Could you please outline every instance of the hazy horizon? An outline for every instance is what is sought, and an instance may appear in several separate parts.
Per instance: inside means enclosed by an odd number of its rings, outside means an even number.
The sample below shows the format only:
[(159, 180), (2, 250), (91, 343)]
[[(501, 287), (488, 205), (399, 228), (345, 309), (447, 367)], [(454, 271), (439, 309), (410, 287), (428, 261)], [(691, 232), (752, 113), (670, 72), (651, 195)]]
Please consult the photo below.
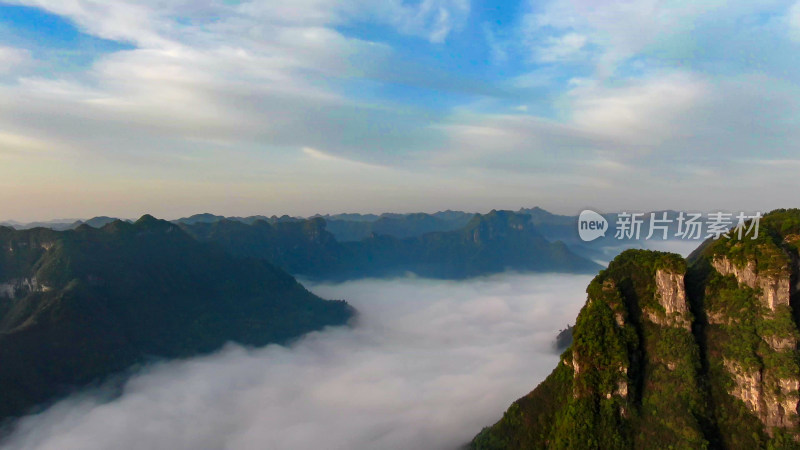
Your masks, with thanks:
[[(764, 214), (772, 209), (756, 209), (752, 210), (742, 209), (710, 209), (706, 211), (674, 208), (640, 209), (625, 208), (614, 210), (605, 210), (589, 207), (580, 208), (576, 210), (552, 209), (542, 207), (538, 205), (503, 208), (491, 208), (483, 210), (467, 210), (452, 208), (445, 208), (430, 210), (379, 210), (363, 211), (359, 210), (337, 211), (322, 213), (318, 212), (309, 214), (290, 214), (279, 212), (243, 214), (225, 214), (207, 211), (190, 213), (182, 215), (162, 216), (147, 212), (132, 216), (118, 216), (106, 214), (98, 214), (80, 217), (47, 217), (31, 220), (22, 220), (15, 218), (0, 218), (0, 223), (13, 223), (23, 225), (34, 223), (70, 223), (79, 220), (83, 221), (98, 217), (109, 217), (117, 219), (134, 221), (145, 215), (150, 215), (163, 220), (173, 221), (197, 215), (208, 214), (217, 216), (246, 218), (255, 216), (274, 217), (281, 217), (285, 215), (297, 218), (307, 218), (318, 216), (349, 214), (375, 215), (388, 214), (412, 214), (417, 213), (432, 214), (449, 211), (483, 214), (487, 214), (493, 210), (519, 211), (521, 209), (532, 209), (537, 207), (553, 214), (574, 217), (578, 216), (582, 210), (589, 209), (604, 214), (610, 214), (622, 212), (643, 213), (662, 211), (679, 211), (707, 213), (712, 212), (724, 212), (737, 213), (741, 212), (753, 214), (757, 212)], [(793, 208), (792, 204), (779, 208)]]

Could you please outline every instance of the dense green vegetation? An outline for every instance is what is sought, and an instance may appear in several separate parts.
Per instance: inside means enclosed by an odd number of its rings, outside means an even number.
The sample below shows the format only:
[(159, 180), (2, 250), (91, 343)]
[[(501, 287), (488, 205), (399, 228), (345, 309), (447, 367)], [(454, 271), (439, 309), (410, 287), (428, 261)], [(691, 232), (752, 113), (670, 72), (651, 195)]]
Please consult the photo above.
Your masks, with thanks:
[(21, 414), (30, 407), (148, 359), (178, 357), (215, 350), (229, 340), (251, 345), (285, 341), (308, 331), (346, 322), (354, 311), (344, 302), (323, 301), (306, 290), (291, 276), (262, 259), (233, 257), (215, 245), (199, 243), (174, 224), (145, 216), (133, 224), (116, 220), (99, 230), (85, 225), (63, 232), (41, 229), (18, 231), (0, 227), (0, 283), (13, 284), (25, 279), (32, 288), (23, 285), (10, 296), (0, 294), (0, 418)]
[[(705, 414), (703, 401), (696, 386), (696, 373), (699, 369), (699, 351), (690, 332), (683, 328), (661, 327), (642, 319), (642, 308), (655, 307), (655, 273), (659, 269), (683, 274), (686, 265), (678, 255), (643, 251), (625, 251), (592, 281), (587, 289), (589, 299), (577, 318), (571, 347), (562, 355), (563, 364), (532, 393), (515, 403), (498, 424), (483, 431), (473, 442), (473, 448), (643, 448), (653, 440), (680, 448), (700, 448), (707, 444), (697, 417)], [(514, 417), (526, 418), (522, 426), (514, 426)]]
[[(758, 239), (722, 239), (705, 243), (690, 257), (691, 265), (676, 255), (644, 251), (625, 251), (594, 279), (587, 289), (588, 300), (577, 319), (572, 346), (563, 353), (561, 365), (531, 393), (514, 403), (499, 422), (483, 430), (470, 445), (475, 449), (544, 448), (699, 448), (756, 449), (800, 448), (796, 406), (786, 409), (782, 405), (797, 405), (798, 392), (793, 387), (800, 377), (798, 350), (798, 305), (795, 285), (798, 272), (797, 242), (800, 231), (800, 210), (777, 210), (762, 219)], [(654, 273), (659, 269), (684, 274), (691, 329), (651, 321), (643, 312), (660, 310)], [(791, 304), (770, 309), (761, 299), (762, 291), (739, 282), (733, 275), (721, 276), (712, 266), (712, 259), (725, 256), (738, 267), (755, 266), (756, 276), (774, 280), (786, 277), (792, 281)], [(627, 394), (620, 396), (619, 381), (627, 381)], [(755, 399), (756, 405), (744, 402), (742, 395)]]

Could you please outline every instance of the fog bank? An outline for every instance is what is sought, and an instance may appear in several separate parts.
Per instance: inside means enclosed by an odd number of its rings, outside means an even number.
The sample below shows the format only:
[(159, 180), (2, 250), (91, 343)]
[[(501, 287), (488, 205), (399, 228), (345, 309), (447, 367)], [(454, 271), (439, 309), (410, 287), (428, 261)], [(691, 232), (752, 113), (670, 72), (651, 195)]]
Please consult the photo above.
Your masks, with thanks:
[(420, 279), (365, 280), (332, 285), (310, 285), (310, 289), (324, 298), (347, 299), (361, 314), (353, 328), (333, 328), (309, 334), (288, 347), (274, 345), (255, 350), (231, 344), (214, 355), (153, 365), (129, 380), (120, 396), (110, 401), (97, 394), (85, 394), (63, 400), (39, 415), (23, 418), (3, 447), (11, 449), (359, 449), (452, 449), (469, 441), (483, 427), (497, 420), (512, 401), (527, 393), (551, 371), (559, 360), (552, 346), (558, 329), (572, 322), (583, 304), (590, 276), (551, 274), (525, 275), (510, 274), (462, 282), (445, 282)]

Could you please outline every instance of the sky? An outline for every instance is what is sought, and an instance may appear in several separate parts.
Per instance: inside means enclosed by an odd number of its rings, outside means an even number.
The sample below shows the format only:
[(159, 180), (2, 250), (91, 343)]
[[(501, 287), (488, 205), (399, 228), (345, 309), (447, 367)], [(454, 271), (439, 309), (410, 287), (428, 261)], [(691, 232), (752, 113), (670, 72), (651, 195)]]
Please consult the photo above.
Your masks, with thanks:
[(358, 212), (516, 209), (538, 205), (554, 212), (575, 214), (581, 210), (762, 210), (796, 206), (796, 174), (800, 168), (800, 1), (623, 1), (317, 0), (271, 1), (201, 0), (15, 0), (0, 2), (0, 220), (36, 220), (103, 215), (134, 218), (147, 212), (168, 219), (203, 212), (237, 216)]
[(181, 449), (259, 449), (294, 450), (409, 449), (450, 450), (466, 444), (484, 427), (497, 421), (512, 402), (530, 391), (556, 367), (560, 358), (553, 346), (558, 330), (573, 322), (586, 298), (584, 288), (592, 277), (584, 275), (552, 274), (524, 275), (506, 274), (458, 282), (448, 282), (420, 279), (364, 280), (332, 285), (310, 285), (312, 291), (327, 298), (345, 298), (359, 310), (359, 321), (352, 328), (338, 327), (306, 335), (290, 347), (273, 345), (258, 349), (231, 345), (212, 355), (151, 365), (127, 381), (119, 396), (111, 399), (99, 392), (83, 392), (59, 402), (42, 413), (22, 419), (3, 443), (6, 450)]

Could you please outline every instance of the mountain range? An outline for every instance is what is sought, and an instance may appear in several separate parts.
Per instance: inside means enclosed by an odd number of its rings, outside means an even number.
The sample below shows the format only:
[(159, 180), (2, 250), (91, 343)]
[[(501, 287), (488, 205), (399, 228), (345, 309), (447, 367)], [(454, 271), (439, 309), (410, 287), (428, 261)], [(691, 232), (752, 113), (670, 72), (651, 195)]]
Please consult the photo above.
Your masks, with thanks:
[[(239, 222), (252, 226), (257, 222), (266, 222), (271, 225), (288, 222), (302, 222), (317, 219), (324, 219), (326, 231), (342, 244), (367, 240), (373, 236), (387, 236), (403, 239), (423, 236), (428, 233), (457, 231), (467, 226), (477, 213), (449, 210), (433, 213), (405, 213), (361, 214), (353, 213), (316, 215), (306, 218), (287, 216), (267, 216), (227, 217), (208, 213), (198, 214), (173, 220), (175, 224), (190, 226), (226, 221)], [(607, 261), (624, 248), (640, 247), (649, 228), (651, 213), (642, 214), (642, 237), (616, 239), (611, 231), (606, 238), (588, 242), (581, 240), (577, 232), (578, 216), (554, 214), (539, 207), (518, 209), (515, 213), (528, 216), (537, 233), (550, 242), (562, 241), (572, 253), (594, 261)], [(47, 222), (22, 223), (16, 222), (0, 222), (3, 225), (18, 229), (44, 227), (59, 230), (73, 229), (83, 224), (100, 227), (116, 219), (104, 216), (84, 220), (64, 219)], [(676, 239), (677, 224), (674, 220), (678, 213), (674, 211), (656, 211), (652, 213), (658, 218), (667, 213), (673, 220), (669, 225), (669, 239)], [(618, 221), (619, 213), (601, 214), (612, 227)], [(703, 217), (700, 221), (705, 224), (707, 219)]]
[[(170, 222), (146, 215), (134, 222), (102, 217), (81, 221), (49, 223), (49, 227), (22, 229), (0, 227), (0, 419), (18, 416), (85, 385), (99, 381), (153, 359), (183, 357), (212, 351), (229, 341), (256, 346), (289, 340), (327, 325), (344, 325), (356, 312), (343, 301), (325, 301), (308, 292), (289, 273), (315, 279), (345, 279), (413, 274), (427, 277), (459, 279), (511, 270), (595, 272), (600, 266), (571, 252), (563, 243), (548, 241), (539, 233), (528, 215), (506, 211), (493, 211), (486, 215), (447, 212), (436, 215), (400, 215), (294, 218), (286, 216), (231, 219), (205, 214)], [(341, 242), (326, 229), (327, 221), (345, 220), (372, 225), (365, 239)]]
[(199, 242), (173, 223), (145, 216), (135, 222), (112, 221), (99, 229), (83, 224), (73, 230), (59, 231), (41, 228), (20, 231), (0, 226), (0, 414), (0, 419), (19, 415), (79, 388), (152, 359), (183, 357), (213, 351), (229, 341), (258, 346), (273, 342), (280, 343), (325, 326), (345, 324), (355, 313), (344, 301), (325, 301), (308, 292), (293, 277), (263, 259), (232, 256), (216, 245)]
[[(54, 221), (32, 228), (17, 223), (15, 228), (0, 226), (0, 362), (0, 419), (19, 416), (85, 385), (97, 382), (153, 359), (183, 357), (212, 351), (229, 341), (258, 346), (273, 342), (284, 342), (324, 326), (345, 324), (356, 312), (343, 301), (324, 301), (305, 290), (292, 276), (323, 280), (415, 275), (432, 278), (461, 279), (508, 271), (593, 273), (603, 268), (552, 236), (577, 244), (576, 217), (555, 215), (536, 207), (517, 211), (493, 211), (482, 215), (449, 210), (433, 214), (336, 215), (301, 218), (286, 216), (230, 218), (209, 214), (201, 214), (169, 222), (146, 215), (136, 221), (99, 217), (83, 221)], [(655, 289), (633, 273), (650, 270), (666, 261), (675, 273), (691, 274), (675, 256), (639, 256), (627, 252), (600, 274), (628, 290), (628, 277), (646, 284), (644, 296)], [(635, 354), (627, 362), (632, 377), (644, 370), (637, 365), (644, 345), (625, 342)], [(494, 426), (480, 435), (474, 445), (493, 441), (498, 435)], [(576, 337), (570, 348), (580, 348), (583, 327), (580, 319), (572, 331)], [(625, 258), (659, 260), (639, 268), (626, 262)], [(566, 333), (559, 345), (570, 345)], [(703, 322), (692, 322), (692, 331)], [(708, 244), (703, 251), (719, 248)]]
[[(506, 211), (493, 211), (484, 215), (474, 214), (463, 227), (450, 231), (434, 231), (403, 238), (374, 232), (368, 237), (359, 241), (339, 241), (326, 228), (327, 221), (320, 217), (304, 220), (267, 221), (259, 220), (249, 225), (241, 221), (227, 220), (181, 224), (182, 228), (202, 242), (213, 242), (233, 254), (264, 258), (294, 274), (309, 278), (338, 280), (368, 277), (398, 276), (409, 273), (430, 278), (460, 279), (512, 270), (521, 271), (586, 273), (598, 270), (600, 266), (572, 252), (562, 242), (550, 242), (539, 233), (527, 215)], [(402, 220), (430, 223), (427, 218), (407, 217), (400, 219), (381, 218), (371, 223), (376, 224)]]

